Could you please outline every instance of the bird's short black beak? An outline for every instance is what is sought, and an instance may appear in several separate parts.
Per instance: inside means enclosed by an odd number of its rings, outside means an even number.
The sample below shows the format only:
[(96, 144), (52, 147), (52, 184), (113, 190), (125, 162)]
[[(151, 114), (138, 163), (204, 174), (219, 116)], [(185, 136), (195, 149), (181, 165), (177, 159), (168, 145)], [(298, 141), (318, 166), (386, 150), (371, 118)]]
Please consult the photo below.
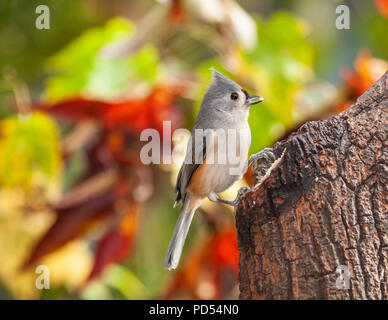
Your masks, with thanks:
[(248, 105), (253, 105), (261, 102), (264, 101), (264, 98), (260, 96), (256, 95), (248, 95), (247, 97), (247, 101)]

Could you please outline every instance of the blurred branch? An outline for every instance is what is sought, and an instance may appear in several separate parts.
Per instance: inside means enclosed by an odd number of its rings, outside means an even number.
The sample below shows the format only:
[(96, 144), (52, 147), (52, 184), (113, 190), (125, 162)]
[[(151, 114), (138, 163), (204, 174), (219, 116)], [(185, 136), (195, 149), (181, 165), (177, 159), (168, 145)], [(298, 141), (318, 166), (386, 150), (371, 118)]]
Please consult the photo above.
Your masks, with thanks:
[(19, 114), (24, 115), (28, 115), (31, 111), (31, 100), (28, 88), (24, 82), (18, 78), (17, 73), (15, 68), (11, 66), (4, 66), (3, 69), (3, 75), (6, 80), (11, 86), (14, 93), (16, 104)]
[(94, 176), (83, 183), (72, 188), (69, 192), (65, 194), (60, 202), (56, 207), (58, 209), (63, 208), (82, 202), (91, 197), (113, 187), (119, 176), (117, 169), (108, 169)]
[(73, 130), (63, 139), (61, 147), (64, 154), (69, 154), (81, 148), (85, 145), (99, 132), (99, 128), (97, 122), (92, 120), (85, 120), (77, 124)]

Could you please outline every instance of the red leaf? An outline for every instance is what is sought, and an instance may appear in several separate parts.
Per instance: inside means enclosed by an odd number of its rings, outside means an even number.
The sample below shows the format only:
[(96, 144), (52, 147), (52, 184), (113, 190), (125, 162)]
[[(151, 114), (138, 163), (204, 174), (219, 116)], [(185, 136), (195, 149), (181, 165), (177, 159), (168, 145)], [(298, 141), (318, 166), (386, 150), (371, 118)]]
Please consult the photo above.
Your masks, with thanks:
[(98, 243), (95, 253), (95, 262), (87, 280), (88, 281), (99, 276), (106, 267), (113, 263), (119, 262), (129, 256), (131, 252), (136, 229), (137, 229), (137, 207), (133, 206), (133, 209), (129, 210), (116, 227), (106, 233)]
[(101, 118), (104, 111), (109, 104), (104, 102), (95, 100), (91, 100), (80, 98), (74, 98), (76, 99), (65, 100), (61, 102), (57, 103), (53, 105), (45, 105), (38, 108), (59, 117), (75, 121), (80, 120), (91, 118)]
[(204, 292), (199, 285), (202, 281), (206, 281), (208, 287), (212, 286), (214, 290), (209, 298), (210, 292), (205, 292), (205, 299), (221, 299), (224, 288), (223, 283), (224, 275), (232, 270), (231, 276), (237, 283), (238, 267), (238, 257), (239, 253), (237, 245), (237, 231), (232, 227), (227, 227), (223, 230), (209, 235), (199, 248), (193, 249), (181, 264), (176, 277), (163, 298), (168, 299), (173, 298), (179, 291), (184, 291), (195, 299), (203, 299)]
[(121, 102), (111, 103), (95, 100), (90, 100), (81, 98), (68, 100), (52, 105), (37, 107), (58, 117), (73, 121), (77, 121), (87, 119), (93, 119), (98, 121), (104, 127), (109, 129), (123, 127), (128, 130), (138, 133), (147, 128), (154, 128), (160, 131), (162, 130), (162, 124), (163, 120), (167, 120), (174, 121), (178, 119), (176, 108), (173, 107), (172, 102), (178, 93), (179, 95), (183, 89), (179, 87), (173, 87), (169, 88), (155, 88), (146, 98), (127, 100)]
[(216, 263), (225, 266), (230, 267), (237, 272), (238, 270), (238, 260), (239, 254), (237, 240), (237, 232), (233, 229), (229, 229), (220, 234), (215, 238), (214, 243), (214, 254)]
[(109, 190), (107, 193), (97, 195), (92, 199), (88, 199), (80, 204), (66, 208), (57, 210), (57, 218), (53, 225), (49, 229), (36, 245), (31, 254), (24, 264), (24, 267), (29, 267), (42, 257), (60, 248), (70, 241), (81, 235), (95, 223), (104, 218), (112, 212), (115, 198), (114, 190)]
[(125, 101), (121, 103), (112, 104), (107, 107), (103, 117), (105, 127), (110, 128), (124, 127), (133, 129), (136, 133), (140, 133), (143, 129), (150, 128), (154, 128), (162, 132), (162, 124), (163, 120), (174, 120), (176, 118), (172, 102), (174, 95), (167, 90), (162, 88), (157, 88), (147, 97), (143, 99), (131, 100)]

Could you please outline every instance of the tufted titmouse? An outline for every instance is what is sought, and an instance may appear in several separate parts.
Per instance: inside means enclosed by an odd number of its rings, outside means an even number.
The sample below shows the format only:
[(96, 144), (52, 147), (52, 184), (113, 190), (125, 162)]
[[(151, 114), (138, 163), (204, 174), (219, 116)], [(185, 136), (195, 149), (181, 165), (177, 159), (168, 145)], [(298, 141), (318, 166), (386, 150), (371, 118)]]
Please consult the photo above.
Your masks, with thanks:
[[(221, 199), (217, 194), (227, 189), (244, 174), (248, 166), (247, 160), (251, 139), (251, 135), (248, 120), (250, 106), (265, 100), (260, 96), (250, 95), (236, 83), (212, 68), (212, 81), (203, 98), (194, 128), (190, 137), (184, 162), (179, 172), (175, 189), (177, 196), (174, 207), (182, 201), (183, 205), (170, 242), (165, 262), (165, 267), (170, 270), (176, 268), (179, 262), (186, 237), (193, 217), (196, 210), (207, 197), (212, 201), (234, 205), (234, 202)], [(234, 162), (229, 158), (234, 155)]]

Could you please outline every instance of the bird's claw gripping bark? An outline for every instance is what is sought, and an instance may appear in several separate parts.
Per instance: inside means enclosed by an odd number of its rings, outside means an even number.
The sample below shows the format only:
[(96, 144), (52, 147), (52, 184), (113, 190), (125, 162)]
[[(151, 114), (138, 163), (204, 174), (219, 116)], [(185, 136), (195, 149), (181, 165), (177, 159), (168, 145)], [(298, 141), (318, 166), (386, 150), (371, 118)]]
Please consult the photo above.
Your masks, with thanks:
[(251, 156), (248, 161), (248, 166), (253, 163), (252, 168), (255, 171), (257, 168), (259, 162), (272, 163), (276, 160), (276, 158), (271, 148), (265, 148), (260, 152)]
[(215, 193), (211, 193), (208, 197), (210, 201), (217, 202), (229, 205), (235, 207), (236, 207), (237, 204), (241, 195), (251, 188), (248, 188), (250, 187), (245, 186), (239, 189), (236, 197), (233, 201), (227, 200), (221, 198)]

